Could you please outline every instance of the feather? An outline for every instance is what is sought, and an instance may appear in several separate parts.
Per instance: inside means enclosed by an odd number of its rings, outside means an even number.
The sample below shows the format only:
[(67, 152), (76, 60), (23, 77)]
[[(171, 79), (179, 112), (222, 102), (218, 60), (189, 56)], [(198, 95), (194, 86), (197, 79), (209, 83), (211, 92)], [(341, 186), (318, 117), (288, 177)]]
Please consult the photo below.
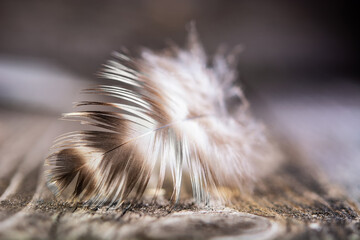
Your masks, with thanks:
[(189, 34), (188, 48), (182, 49), (173, 46), (160, 52), (154, 52), (146, 49), (142, 51), (140, 58), (134, 59), (120, 53), (115, 54), (116, 60), (109, 61), (101, 75), (112, 83), (84, 90), (86, 94), (104, 96), (112, 100), (84, 101), (77, 103), (77, 107), (95, 107), (90, 110), (78, 111), (64, 115), (65, 119), (79, 121), (83, 124), (96, 127), (81, 131), (71, 132), (61, 136), (57, 139), (46, 161), (46, 177), (49, 188), (57, 195), (65, 195), (70, 201), (81, 201), (95, 206), (108, 205), (120, 206), (124, 201), (130, 199), (137, 201), (142, 197), (151, 179), (156, 179), (155, 198), (169, 175), (172, 186), (171, 200), (175, 201), (179, 199), (185, 176), (189, 176), (194, 199), (199, 203), (207, 203), (211, 199), (224, 199), (222, 189), (238, 190), (248, 185), (265, 171), (257, 169), (271, 168), (274, 149), (268, 140), (263, 126), (254, 119), (249, 112), (247, 102), (241, 89), (233, 84), (236, 79), (235, 60), (233, 55), (225, 56), (220, 52), (215, 56), (211, 67), (193, 26)]

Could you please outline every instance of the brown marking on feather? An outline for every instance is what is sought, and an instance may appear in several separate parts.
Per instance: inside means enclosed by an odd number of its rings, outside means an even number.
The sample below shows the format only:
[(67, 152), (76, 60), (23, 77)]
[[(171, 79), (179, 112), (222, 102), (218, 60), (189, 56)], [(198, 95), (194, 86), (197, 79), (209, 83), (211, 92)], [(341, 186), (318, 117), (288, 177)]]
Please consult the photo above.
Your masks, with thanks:
[[(74, 148), (67, 148), (69, 149), (64, 149), (57, 153), (52, 154), (48, 159), (48, 161), (53, 162), (55, 166), (52, 170), (52, 180), (57, 186), (60, 194), (65, 190), (78, 174), (78, 176), (72, 197), (76, 198), (81, 194), (86, 187), (87, 191), (91, 192), (94, 186), (94, 181), (91, 176), (93, 175), (86, 166), (87, 159), (78, 149)], [(84, 181), (86, 184), (85, 186)]]

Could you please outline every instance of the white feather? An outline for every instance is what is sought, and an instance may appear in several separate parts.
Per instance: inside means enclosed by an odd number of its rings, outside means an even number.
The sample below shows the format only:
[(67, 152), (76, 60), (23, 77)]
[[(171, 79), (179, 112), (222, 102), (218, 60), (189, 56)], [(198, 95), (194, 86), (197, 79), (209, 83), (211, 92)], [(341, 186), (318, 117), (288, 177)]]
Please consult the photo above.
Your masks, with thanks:
[[(100, 131), (90, 130), (70, 133), (58, 139), (46, 162), (48, 183), (58, 196), (75, 181), (75, 186), (71, 194), (73, 200), (82, 201), (95, 205), (110, 204), (119, 204), (130, 198), (137, 200), (142, 196), (150, 179), (157, 178), (157, 191), (163, 186), (168, 170), (173, 188), (172, 199), (178, 201), (184, 180), (184, 171), (190, 176), (193, 195), (197, 202), (207, 203), (210, 198), (223, 200), (222, 189), (226, 188), (238, 191), (262, 174), (264, 167), (270, 169), (276, 164), (276, 150), (268, 141), (262, 125), (252, 118), (248, 110), (248, 105), (241, 89), (235, 86), (236, 74), (233, 64), (228, 62), (224, 55), (217, 55), (211, 67), (197, 38), (196, 32), (191, 29), (188, 49), (171, 48), (159, 53), (144, 49), (139, 59), (132, 59), (122, 54), (117, 54), (118, 61), (110, 61), (102, 76), (113, 81), (111, 85), (104, 85), (84, 91), (90, 94), (98, 94), (112, 97), (113, 102), (102, 102), (90, 101), (78, 103), (79, 107), (84, 106), (90, 107), (99, 105), (101, 110), (87, 110), (66, 114), (64, 118), (78, 120), (85, 124), (100, 128)], [(230, 100), (236, 98), (236, 104), (229, 105)], [(105, 107), (110, 107), (112, 111), (105, 111)]]

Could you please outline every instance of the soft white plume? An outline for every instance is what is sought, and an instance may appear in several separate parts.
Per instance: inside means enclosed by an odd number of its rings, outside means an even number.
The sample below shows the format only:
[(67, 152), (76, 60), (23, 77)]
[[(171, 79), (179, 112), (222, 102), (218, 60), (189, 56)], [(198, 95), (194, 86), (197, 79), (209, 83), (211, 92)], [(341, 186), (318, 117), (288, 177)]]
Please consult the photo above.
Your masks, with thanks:
[(116, 60), (109, 61), (101, 76), (111, 81), (109, 85), (102, 85), (95, 88), (84, 90), (85, 93), (108, 96), (105, 101), (86, 101), (77, 103), (78, 107), (97, 107), (97, 108), (65, 114), (65, 119), (78, 120), (85, 124), (95, 126), (97, 130), (92, 129), (68, 133), (58, 138), (46, 162), (46, 174), (49, 187), (58, 195), (65, 191), (69, 192), (70, 199), (97, 205), (118, 205), (130, 198), (136, 200), (140, 199), (147, 187), (150, 179), (156, 179), (156, 190), (161, 189), (168, 175), (173, 188), (172, 199), (178, 200), (184, 179), (184, 173), (190, 178), (193, 196), (198, 202), (208, 203), (209, 198), (223, 199), (222, 188), (239, 190), (251, 182), (273, 166), (276, 156), (274, 148), (268, 141), (263, 127), (249, 114), (247, 102), (241, 89), (233, 84), (237, 78), (234, 55), (217, 54), (210, 64), (193, 27), (189, 35), (188, 47), (184, 50), (174, 46), (159, 52), (143, 50), (140, 58), (133, 59), (123, 54), (116, 54)]

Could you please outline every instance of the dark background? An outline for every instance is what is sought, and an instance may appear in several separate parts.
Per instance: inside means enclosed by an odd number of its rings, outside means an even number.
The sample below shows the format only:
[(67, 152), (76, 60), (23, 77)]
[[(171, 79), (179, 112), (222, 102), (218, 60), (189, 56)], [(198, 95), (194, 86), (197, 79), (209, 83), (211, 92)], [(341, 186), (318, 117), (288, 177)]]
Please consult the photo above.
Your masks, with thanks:
[(0, 56), (18, 56), (35, 57), (61, 66), (90, 80), (109, 56), (111, 52), (125, 46), (135, 52), (142, 46), (157, 49), (165, 48), (165, 41), (171, 39), (182, 46), (186, 36), (186, 26), (192, 19), (196, 22), (199, 33), (208, 53), (212, 54), (221, 43), (231, 46), (242, 44), (245, 49), (240, 58), (241, 79), (247, 84), (286, 87), (290, 84), (312, 86), (332, 82), (338, 83), (345, 82), (356, 83), (359, 76), (359, 42), (358, 11), (356, 1), (224, 1), (217, 0), (199, 1), (97, 1), (93, 0), (81, 1), (34, 1), (0, 0)]

